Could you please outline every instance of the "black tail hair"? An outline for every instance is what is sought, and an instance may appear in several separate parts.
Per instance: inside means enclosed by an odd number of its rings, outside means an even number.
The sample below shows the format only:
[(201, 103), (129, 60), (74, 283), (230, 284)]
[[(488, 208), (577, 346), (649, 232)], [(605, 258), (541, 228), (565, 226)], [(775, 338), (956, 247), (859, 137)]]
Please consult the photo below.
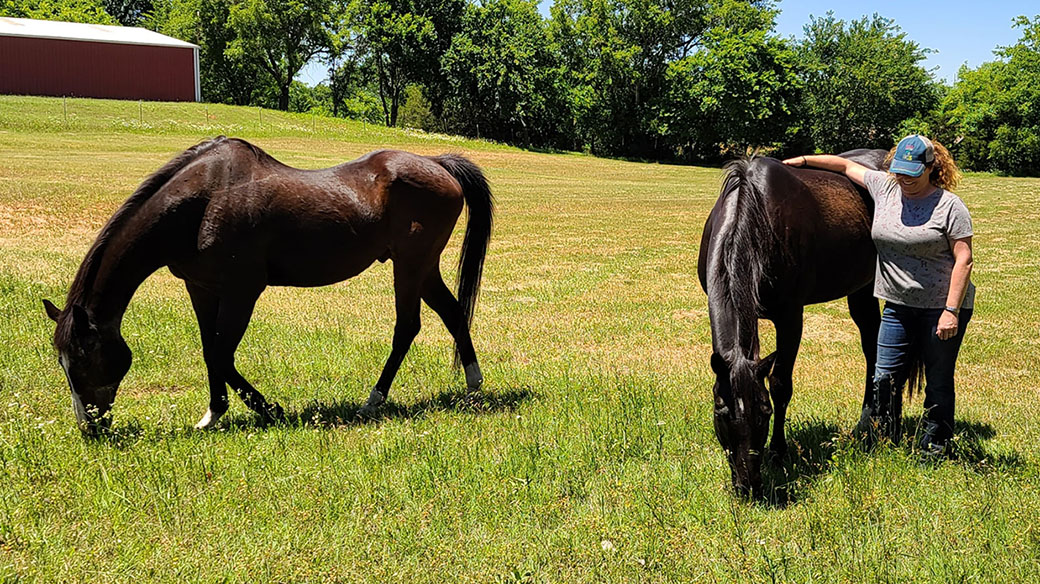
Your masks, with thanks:
[(453, 154), (445, 154), (431, 158), (448, 171), (462, 186), (464, 200), (468, 208), (468, 219), (457, 272), (457, 293), (468, 327), (472, 322), (482, 277), (483, 267), (493, 226), (494, 206), (494, 199), (487, 180), (481, 169), (474, 163), (461, 155)]

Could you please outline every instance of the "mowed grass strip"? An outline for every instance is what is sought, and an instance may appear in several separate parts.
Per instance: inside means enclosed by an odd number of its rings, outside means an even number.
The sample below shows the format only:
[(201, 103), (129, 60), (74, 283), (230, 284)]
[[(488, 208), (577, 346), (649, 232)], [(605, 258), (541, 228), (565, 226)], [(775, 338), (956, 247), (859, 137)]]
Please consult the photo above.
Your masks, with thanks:
[[(711, 427), (708, 307), (694, 275), (701, 228), (721, 184), (721, 170), (533, 153), (497, 145), (326, 119), (223, 106), (0, 97), (0, 581), (22, 581), (445, 582), (908, 581), (1025, 582), (1040, 579), (1040, 462), (1036, 380), (1040, 360), (1038, 270), (1040, 181), (969, 174), (959, 192), (975, 217), (977, 308), (958, 364), (959, 461), (924, 467), (903, 447), (862, 454), (848, 437), (860, 403), (863, 367), (857, 334), (842, 301), (808, 308), (788, 431), (792, 455), (768, 476), (769, 503), (747, 504), (730, 495), (728, 469)], [(353, 419), (387, 356), (394, 322), (390, 266), (378, 264), (351, 281), (318, 289), (271, 288), (263, 296), (236, 359), (242, 371), (267, 397), (286, 406), (288, 423), (265, 427), (236, 399), (217, 432), (191, 430), (209, 400), (197, 328), (182, 283), (163, 269), (145, 282), (130, 307), (123, 329), (135, 360), (115, 402), (113, 435), (85, 441), (76, 428), (40, 298), (62, 304), (75, 270), (102, 224), (145, 176), (194, 142), (222, 133), (249, 139), (286, 163), (310, 169), (332, 165), (378, 148), (463, 153), (485, 168), (498, 200), (498, 216), (472, 334), (487, 382), (481, 395), (466, 396), (463, 377), (451, 369), (452, 341), (435, 315), (424, 307), (423, 328), (397, 377), (382, 419), (359, 425)], [(441, 261), (445, 274), (454, 273), (464, 220)], [(763, 345), (772, 346), (771, 327), (763, 322)], [(920, 395), (906, 413), (920, 414)]]

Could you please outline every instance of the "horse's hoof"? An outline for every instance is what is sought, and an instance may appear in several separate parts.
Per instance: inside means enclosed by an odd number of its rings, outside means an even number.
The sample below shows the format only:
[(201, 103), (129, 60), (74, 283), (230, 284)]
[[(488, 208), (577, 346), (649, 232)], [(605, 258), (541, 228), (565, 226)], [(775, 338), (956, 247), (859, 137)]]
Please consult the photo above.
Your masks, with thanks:
[(484, 381), (478, 364), (475, 362), (465, 368), (465, 371), (467, 383), (467, 391), (471, 393), (478, 392), (481, 388)]
[(376, 417), (379, 408), (386, 400), (385, 395), (377, 389), (375, 387), (371, 392), (366, 404), (358, 410), (357, 417), (364, 419), (371, 419)]
[(201, 430), (209, 429), (214, 427), (224, 412), (215, 412), (210, 408), (195, 426), (196, 429)]

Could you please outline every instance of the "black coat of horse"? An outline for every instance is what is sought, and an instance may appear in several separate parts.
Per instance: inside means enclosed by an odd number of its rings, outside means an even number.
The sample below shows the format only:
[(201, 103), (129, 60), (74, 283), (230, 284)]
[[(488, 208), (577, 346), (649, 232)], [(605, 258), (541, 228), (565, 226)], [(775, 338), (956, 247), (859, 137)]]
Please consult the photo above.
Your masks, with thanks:
[[(368, 413), (383, 402), (400, 365), (420, 327), (420, 298), (439, 315), (453, 336), (470, 390), (483, 383), (469, 331), (492, 226), (493, 200), (484, 175), (475, 164), (458, 155), (428, 157), (397, 151), (376, 151), (352, 162), (316, 171), (290, 168), (245, 141), (220, 137), (189, 148), (149, 177), (107, 222), (81, 264), (68, 293), (64, 311), (45, 300), (46, 313), (56, 322), (54, 344), (70, 387), (79, 424), (85, 432), (93, 432), (113, 403), (118, 385), (130, 367), (131, 353), (120, 333), (122, 319), (133, 294), (146, 277), (164, 265), (185, 282), (199, 324), (210, 389), (210, 406), (197, 427), (211, 427), (228, 408), (226, 384), (232, 386), (248, 406), (268, 419), (282, 417), (281, 407), (270, 403), (235, 369), (234, 353), (248, 325), (257, 299), (267, 286), (321, 286), (354, 277), (376, 261), (392, 260), (397, 318), (390, 355), (361, 413)], [(465, 203), (470, 211), (459, 266), (458, 301), (442, 280), (438, 261)]]
[[(859, 330), (866, 363), (866, 384), (870, 385), (876, 359), (876, 345), (880, 319), (878, 303), (872, 294), (876, 255), (871, 236), (873, 202), (867, 193), (841, 174), (816, 169), (791, 167), (769, 157), (732, 162), (719, 198), (707, 219), (699, 251), (698, 277), (708, 297), (713, 349), (711, 366), (717, 379), (713, 388), (715, 433), (730, 462), (733, 484), (738, 492), (758, 496), (761, 492), (761, 462), (771, 415), (775, 414), (770, 450), (781, 457), (786, 451), (785, 418), (792, 391), (792, 373), (802, 334), (803, 306), (848, 297), (849, 311)], [(776, 330), (776, 352), (760, 359), (758, 318), (772, 320)], [(875, 170), (883, 167), (886, 150), (855, 150), (841, 155)]]

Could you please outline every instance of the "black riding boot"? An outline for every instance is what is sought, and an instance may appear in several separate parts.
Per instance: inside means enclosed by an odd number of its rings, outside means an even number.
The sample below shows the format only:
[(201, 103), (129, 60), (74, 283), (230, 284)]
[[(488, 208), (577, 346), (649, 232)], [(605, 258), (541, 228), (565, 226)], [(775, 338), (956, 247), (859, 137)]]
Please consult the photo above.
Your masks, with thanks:
[(924, 460), (938, 460), (951, 457), (953, 453), (951, 447), (952, 425), (939, 420), (932, 419), (931, 412), (926, 412), (921, 421), (917, 443)]
[(895, 444), (899, 442), (901, 436), (902, 400), (902, 387), (895, 388), (891, 374), (885, 374), (875, 380), (870, 392), (866, 397), (860, 420), (856, 428), (855, 433), (864, 443), (867, 448), (872, 448), (880, 438), (888, 438)]

